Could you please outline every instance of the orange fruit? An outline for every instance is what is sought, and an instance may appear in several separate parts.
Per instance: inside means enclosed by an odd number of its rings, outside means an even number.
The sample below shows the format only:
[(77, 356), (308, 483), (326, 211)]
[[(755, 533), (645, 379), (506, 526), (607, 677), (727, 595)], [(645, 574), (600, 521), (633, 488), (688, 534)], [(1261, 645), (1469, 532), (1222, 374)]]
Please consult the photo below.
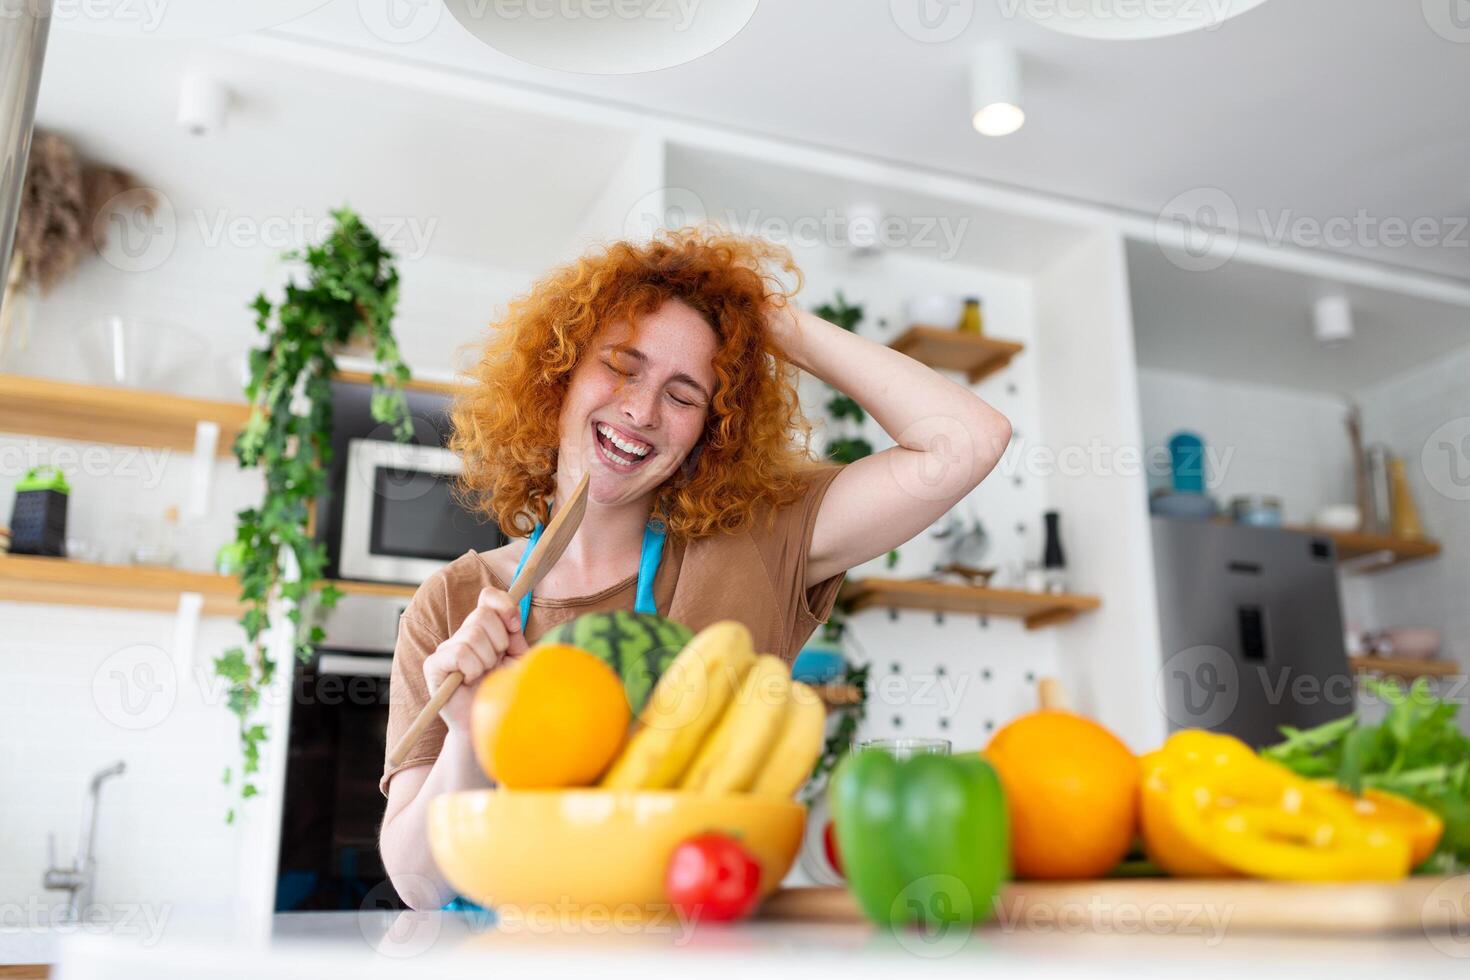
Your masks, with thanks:
[(570, 645), (554, 644), (534, 648), (518, 661), (493, 672), (480, 683), (471, 709), (471, 739), (478, 762), (489, 778), (510, 789), (530, 789), (593, 785), (621, 748), (631, 717), (623, 683), (608, 665), (591, 653)]
[(1070, 879), (1098, 877), (1110, 871), (1125, 857), (1135, 833), (1138, 813), (1139, 771), (1137, 759), (1117, 737), (1095, 722), (1067, 711), (1043, 710), (1022, 716), (996, 732), (983, 754), (1000, 774), (1010, 817), (1013, 871), (1019, 878)]

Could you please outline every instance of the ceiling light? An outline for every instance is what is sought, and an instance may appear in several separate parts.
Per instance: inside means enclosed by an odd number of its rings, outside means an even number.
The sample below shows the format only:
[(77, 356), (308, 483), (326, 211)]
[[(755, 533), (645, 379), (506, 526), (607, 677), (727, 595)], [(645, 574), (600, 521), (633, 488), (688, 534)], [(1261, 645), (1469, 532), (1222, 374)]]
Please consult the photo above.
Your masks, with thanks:
[(1321, 298), (1313, 306), (1313, 336), (1318, 343), (1325, 347), (1337, 347), (1352, 339), (1355, 332), (1351, 303), (1343, 294)]
[(1022, 99), (1021, 59), (1015, 48), (992, 42), (980, 46), (971, 64), (972, 124), (977, 131), (986, 136), (1004, 136), (1016, 132), (1026, 122)]
[(510, 57), (542, 68), (586, 74), (624, 74), (653, 71), (684, 64), (710, 53), (737, 35), (751, 19), (760, 0), (723, 0), (717, 3), (670, 3), (665, 0), (556, 0), (519, 0), (487, 3), (483, 0), (443, 0), (460, 24), (480, 41)]
[(1218, 28), (1224, 21), (1244, 13), (1266, 0), (1150, 0), (1143, 2), (1124, 3), (1119, 0), (1059, 0), (1053, 3), (1020, 5), (1021, 12), (1033, 22), (1061, 33), (1084, 38), (1106, 40), (1142, 40)]

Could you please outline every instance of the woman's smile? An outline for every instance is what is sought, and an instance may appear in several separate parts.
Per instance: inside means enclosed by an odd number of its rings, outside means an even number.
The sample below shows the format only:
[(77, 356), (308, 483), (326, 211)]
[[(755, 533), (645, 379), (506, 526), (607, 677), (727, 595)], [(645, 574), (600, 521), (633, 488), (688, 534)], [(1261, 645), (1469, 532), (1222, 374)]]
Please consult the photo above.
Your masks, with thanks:
[(626, 430), (598, 420), (592, 420), (593, 435), (598, 451), (598, 455), (608, 467), (619, 473), (633, 473), (659, 453), (651, 444), (633, 435)]

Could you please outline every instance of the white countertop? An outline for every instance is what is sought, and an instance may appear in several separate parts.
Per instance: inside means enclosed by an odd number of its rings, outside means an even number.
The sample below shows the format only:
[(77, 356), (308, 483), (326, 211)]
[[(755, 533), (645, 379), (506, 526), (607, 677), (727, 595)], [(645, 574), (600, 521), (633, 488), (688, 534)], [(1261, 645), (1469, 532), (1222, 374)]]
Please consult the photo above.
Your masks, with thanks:
[(1328, 939), (1285, 935), (1220, 933), (1206, 924), (1189, 934), (1101, 934), (1058, 929), (1009, 930), (993, 924), (975, 933), (928, 939), (915, 932), (893, 934), (865, 926), (756, 921), (732, 926), (689, 927), (676, 921), (643, 924), (526, 922), (501, 927), (471, 913), (366, 912), (276, 914), (269, 935), (250, 938), (198, 923), (172, 923), (161, 931), (105, 934), (78, 933), (62, 937), (56, 974), (63, 980), (146, 976), (163, 980), (250, 976), (281, 980), (452, 978), (572, 976), (688, 977), (692, 970), (702, 980), (724, 977), (841, 975), (846, 980), (868, 977), (888, 979), (917, 968), (932, 976), (1116, 977), (1121, 978), (1177, 977), (1186, 971), (1190, 979), (1330, 972), (1336, 977), (1470, 976), (1470, 936), (1407, 934), (1402, 936)]

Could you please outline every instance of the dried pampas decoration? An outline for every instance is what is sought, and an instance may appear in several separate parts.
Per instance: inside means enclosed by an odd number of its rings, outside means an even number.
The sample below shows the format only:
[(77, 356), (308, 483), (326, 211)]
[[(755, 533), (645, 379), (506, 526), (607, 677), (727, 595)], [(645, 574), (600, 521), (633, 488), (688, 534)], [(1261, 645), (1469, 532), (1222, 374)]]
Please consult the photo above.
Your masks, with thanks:
[[(119, 194), (142, 187), (133, 177), (120, 169), (84, 163), (69, 142), (55, 133), (37, 130), (33, 137), (15, 233), (13, 255), (0, 308), (0, 360), (5, 354), (10, 325), (17, 306), (28, 289), (35, 288), (48, 293), (85, 257), (106, 247), (108, 224), (102, 214)], [(157, 199), (145, 189), (136, 205), (151, 215)]]

